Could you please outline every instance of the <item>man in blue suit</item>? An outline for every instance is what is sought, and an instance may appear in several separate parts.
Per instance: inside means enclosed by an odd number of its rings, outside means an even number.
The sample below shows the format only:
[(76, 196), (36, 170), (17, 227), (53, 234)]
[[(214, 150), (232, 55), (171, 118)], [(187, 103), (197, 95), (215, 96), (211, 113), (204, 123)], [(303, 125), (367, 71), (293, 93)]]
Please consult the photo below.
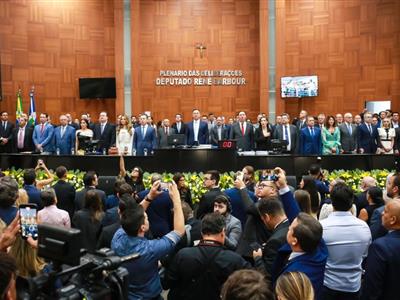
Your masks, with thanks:
[(200, 112), (198, 109), (194, 109), (192, 112), (193, 121), (186, 124), (188, 128), (187, 133), (187, 144), (190, 145), (208, 144), (209, 142), (209, 136), (208, 125), (207, 123), (200, 120), (201, 114), (200, 116)]
[(370, 300), (374, 299), (385, 300), (399, 299), (399, 291), (398, 287), (399, 283), (398, 277), (398, 273), (400, 269), (400, 258), (399, 254), (400, 244), (400, 200), (396, 199), (391, 201), (386, 205), (382, 215), (382, 221), (383, 225), (389, 232), (388, 234), (374, 241), (369, 248), (366, 263), (366, 272), (363, 285), (362, 295), (361, 300)]
[(144, 149), (147, 149), (147, 153), (149, 154), (155, 149), (157, 145), (157, 141), (155, 129), (147, 124), (147, 117), (144, 113), (139, 117), (140, 126), (136, 127), (133, 140), (133, 148), (131, 148), (136, 150), (136, 154), (142, 156), (144, 155)]
[(379, 135), (377, 130), (377, 126), (372, 125), (372, 114), (368, 112), (364, 114), (364, 123), (359, 126), (357, 130), (357, 140), (358, 148), (360, 153), (371, 154), (375, 154), (379, 143)]
[(41, 113), (40, 116), (40, 124), (36, 125), (34, 129), (33, 136), (33, 141), (37, 152), (50, 153), (54, 152), (53, 135), (54, 137), (54, 127), (46, 121), (48, 121), (48, 114), (46, 113)]
[(323, 230), (321, 224), (311, 216), (301, 212), (298, 203), (294, 198), (288, 187), (285, 174), (283, 170), (279, 168), (274, 168), (279, 180), (275, 182), (279, 189), (279, 194), (287, 217), (291, 224), (287, 236), (287, 243), (279, 249), (272, 271), (272, 277), (274, 284), (281, 273), (299, 271), (305, 273), (312, 283), (315, 293), (315, 299), (321, 300), (321, 291), (323, 286), (325, 267), (328, 256), (328, 250), (322, 237)]
[(68, 125), (68, 119), (66, 115), (61, 115), (60, 118), (60, 126), (56, 127), (54, 131), (54, 139), (55, 149), (58, 149), (61, 155), (71, 155), (71, 149), (75, 149), (75, 129), (71, 126)]
[(307, 127), (301, 129), (300, 132), (300, 153), (303, 155), (320, 155), (321, 153), (322, 148), (321, 131), (318, 127), (314, 127), (315, 123), (315, 121), (313, 117), (308, 115), (307, 120)]

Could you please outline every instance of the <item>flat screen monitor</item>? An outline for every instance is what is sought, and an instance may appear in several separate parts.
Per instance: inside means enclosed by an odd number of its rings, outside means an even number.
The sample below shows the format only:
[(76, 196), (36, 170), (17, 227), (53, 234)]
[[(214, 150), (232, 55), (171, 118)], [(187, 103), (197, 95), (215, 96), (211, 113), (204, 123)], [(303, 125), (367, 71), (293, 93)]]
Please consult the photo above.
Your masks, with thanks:
[(70, 265), (72, 266), (79, 265), (80, 261), (81, 241), (81, 234), (80, 230), (72, 228), (67, 229), (62, 227), (44, 224), (38, 224), (38, 256), (45, 258), (57, 263)]
[(168, 136), (167, 137), (167, 142), (169, 146), (180, 146), (185, 145), (185, 138), (186, 138), (184, 134), (172, 134)]
[(298, 98), (309, 97), (313, 97), (318, 95), (318, 77), (315, 75), (311, 76), (284, 77), (281, 78), (281, 97), (284, 98), (296, 97)]
[(374, 113), (378, 113), (382, 111), (390, 110), (391, 108), (391, 102), (390, 100), (374, 101), (367, 101), (369, 100), (365, 101), (365, 107), (369, 112)]
[(81, 99), (99, 99), (112, 98), (116, 98), (116, 82), (115, 78), (79, 78), (79, 93)]

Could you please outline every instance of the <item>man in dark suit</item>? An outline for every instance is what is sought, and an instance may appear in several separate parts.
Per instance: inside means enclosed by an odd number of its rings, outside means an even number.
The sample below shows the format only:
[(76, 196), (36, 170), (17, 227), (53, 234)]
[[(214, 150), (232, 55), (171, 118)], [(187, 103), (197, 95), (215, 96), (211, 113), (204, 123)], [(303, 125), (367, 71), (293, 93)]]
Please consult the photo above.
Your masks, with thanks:
[(398, 274), (400, 267), (400, 258), (399, 254), (400, 244), (400, 200), (395, 199), (387, 204), (386, 205), (382, 215), (382, 224), (389, 232), (388, 234), (374, 241), (369, 248), (366, 263), (366, 271), (364, 279), (361, 300), (379, 299), (386, 300), (399, 299), (398, 280)]
[(303, 110), (301, 110), (299, 114), (299, 117), (296, 122), (296, 126), (300, 131), (303, 128), (307, 127), (307, 115), (308, 115), (307, 111)]
[(399, 154), (400, 152), (400, 127), (397, 127), (395, 130), (395, 137), (394, 150), (396, 154)]
[(0, 116), (1, 120), (0, 129), (0, 153), (8, 153), (12, 152), (12, 135), (14, 127), (14, 124), (10, 123), (8, 120), (8, 113), (4, 111), (3, 111)]
[(114, 125), (109, 123), (108, 121), (108, 117), (106, 112), (101, 112), (99, 116), (99, 123), (94, 125), (94, 138), (95, 140), (99, 140), (98, 149), (102, 154), (104, 151), (108, 151), (109, 148), (115, 145), (116, 141), (116, 130)]
[(136, 127), (134, 136), (132, 150), (133, 148), (138, 156), (143, 156), (145, 153), (144, 149), (147, 149), (146, 155), (151, 153), (155, 149), (157, 148), (157, 139), (155, 130), (152, 126), (148, 126), (147, 117), (144, 113), (139, 118), (140, 126)]
[(190, 145), (208, 144), (209, 140), (208, 123), (201, 121), (200, 116), (201, 118), (200, 111), (197, 109), (193, 109), (192, 114), (193, 119), (191, 122), (187, 123), (187, 144)]
[(308, 117), (307, 118), (307, 127), (304, 128), (300, 130), (300, 154), (305, 155), (320, 155), (321, 153), (322, 148), (321, 131), (318, 127), (314, 127), (315, 122), (314, 117), (310, 116)]
[(53, 187), (55, 191), (57, 199), (57, 207), (68, 212), (71, 220), (75, 210), (75, 196), (76, 192), (74, 187), (66, 181), (67, 177), (67, 169), (63, 166), (59, 166), (56, 170), (56, 174), (59, 179), (57, 183)]
[(371, 154), (375, 154), (379, 143), (379, 137), (377, 127), (372, 125), (372, 114), (368, 112), (364, 114), (364, 123), (357, 127), (357, 140), (358, 148), (360, 153)]
[(27, 125), (27, 119), (24, 117), (20, 117), (18, 121), (18, 127), (16, 127), (13, 131), (12, 144), (14, 153), (19, 152), (30, 152), (34, 151), (34, 146), (32, 137), (33, 133), (33, 127)]
[(67, 117), (68, 121), (68, 125), (72, 127), (76, 130), (80, 129), (80, 128), (79, 124), (78, 124), (74, 122), (73, 122), (71, 114), (68, 113), (64, 115)]
[(247, 118), (246, 113), (242, 111), (243, 112), (239, 112), (238, 117), (238, 122), (234, 123), (230, 131), (230, 139), (232, 139), (236, 140), (237, 149), (239, 149), (243, 151), (250, 151), (254, 149), (254, 129), (252, 124), (248, 122), (247, 123)]
[(391, 127), (396, 129), (399, 128), (399, 112), (393, 112), (392, 114)]
[(169, 119), (164, 119), (162, 125), (158, 130), (158, 134), (157, 136), (158, 140), (158, 144), (159, 148), (168, 148), (168, 136), (175, 134), (175, 129), (170, 127), (170, 123)]
[(253, 257), (255, 261), (255, 266), (259, 269), (266, 271), (266, 274), (271, 274), (272, 270), (272, 267), (278, 253), (279, 248), (283, 246), (286, 242), (287, 233), (290, 225), (285, 214), (282, 204), (278, 198), (272, 198), (268, 199), (261, 199), (259, 202), (257, 207), (260, 214), (261, 218), (265, 225), (272, 233), (271, 237), (263, 244), (261, 248), (253, 252)]
[(84, 206), (85, 196), (88, 190), (95, 190), (96, 192), (99, 196), (103, 204), (104, 205), (106, 201), (106, 196), (105, 192), (96, 188), (98, 184), (98, 178), (97, 174), (93, 171), (89, 171), (84, 175), (83, 182), (85, 186), (81, 191), (76, 192), (75, 197), (74, 205), (75, 207), (75, 211), (77, 211), (83, 208)]
[(218, 141), (225, 140), (229, 138), (229, 134), (228, 136), (229, 131), (227, 127), (223, 124), (223, 120), (221, 116), (220, 116), (216, 118), (216, 123), (211, 129), (210, 138), (211, 136), (211, 144), (215, 146), (218, 146)]
[(217, 196), (223, 194), (221, 190), (218, 185), (219, 183), (220, 175), (218, 171), (214, 170), (209, 170), (204, 175), (204, 181), (203, 186), (209, 190), (204, 194), (202, 196), (200, 200), (196, 215), (197, 219), (203, 218), (206, 214), (214, 212), (214, 201)]
[(353, 124), (353, 120), (352, 115), (351, 113), (345, 113), (344, 117), (345, 121), (345, 122), (338, 126), (340, 131), (340, 138), (342, 150), (345, 153), (356, 153), (357, 151), (357, 126)]
[(182, 120), (182, 115), (180, 114), (176, 114), (175, 119), (175, 121), (171, 127), (175, 129), (177, 135), (178, 134), (184, 134), (186, 137), (187, 133), (187, 126)]
[(60, 126), (56, 127), (54, 131), (54, 143), (56, 151), (58, 150), (61, 155), (71, 155), (72, 153), (71, 149), (75, 149), (75, 139), (76, 141), (75, 133), (75, 129), (72, 127), (68, 125), (68, 120), (66, 116), (67, 115), (61, 115), (60, 118)]
[(289, 120), (289, 116), (287, 113), (283, 113), (285, 114), (282, 114), (282, 123), (281, 125), (277, 125), (275, 130), (274, 133), (274, 139), (277, 139), (284, 140), (288, 141), (287, 150), (287, 152), (293, 154), (297, 153), (298, 149), (299, 142), (298, 139), (298, 130), (296, 126), (292, 125), (290, 125)]

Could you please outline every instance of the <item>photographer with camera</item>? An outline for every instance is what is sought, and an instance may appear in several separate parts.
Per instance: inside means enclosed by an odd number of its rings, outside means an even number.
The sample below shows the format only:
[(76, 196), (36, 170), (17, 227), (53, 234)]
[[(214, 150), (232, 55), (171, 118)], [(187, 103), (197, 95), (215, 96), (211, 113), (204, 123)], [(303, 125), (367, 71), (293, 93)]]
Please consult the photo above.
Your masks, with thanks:
[[(116, 232), (112, 241), (112, 248), (117, 255), (122, 256), (128, 255), (134, 253), (139, 253), (140, 257), (136, 260), (124, 264), (129, 273), (129, 299), (161, 299), (160, 295), (162, 291), (158, 269), (158, 261), (173, 250), (185, 232), (184, 219), (179, 192), (175, 183), (171, 183), (168, 188), (169, 196), (172, 200), (173, 204), (173, 221), (174, 225), (173, 230), (160, 238), (156, 240), (149, 240), (144, 237), (149, 228), (149, 221), (146, 213), (143, 207), (139, 206), (135, 209), (128, 209), (123, 212), (121, 216), (121, 228)], [(152, 201), (159, 201), (148, 197), (144, 200), (152, 204)], [(159, 185), (158, 181), (155, 186)]]

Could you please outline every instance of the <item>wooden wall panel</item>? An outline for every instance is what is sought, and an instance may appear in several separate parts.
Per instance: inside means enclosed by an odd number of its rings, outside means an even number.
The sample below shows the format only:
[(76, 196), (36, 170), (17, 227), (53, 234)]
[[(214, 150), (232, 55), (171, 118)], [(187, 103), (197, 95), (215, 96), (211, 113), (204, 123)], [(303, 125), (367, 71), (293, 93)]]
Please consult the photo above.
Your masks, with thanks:
[[(58, 1), (36, 0), (10, 0), (0, 2), (0, 47), (3, 94), (3, 100), (0, 104), (0, 109), (8, 111), (11, 115), (15, 116), (16, 100), (16, 93), (19, 86), (23, 91), (23, 111), (29, 111), (29, 89), (34, 84), (36, 91), (36, 112), (48, 112), (56, 124), (59, 114), (69, 112), (78, 117), (84, 112), (90, 112), (95, 119), (100, 111), (105, 110), (113, 117), (115, 113), (115, 100), (79, 100), (78, 77), (115, 77), (114, 24), (114, 0), (88, 0), (76, 1), (62, 0)], [(118, 96), (122, 95), (119, 88)]]
[(351, 1), (313, 0), (278, 0), (277, 5), (277, 94), (280, 94), (280, 77), (285, 76), (310, 75), (315, 74), (319, 76), (319, 96), (314, 98), (294, 99), (278, 99), (278, 112), (288, 111), (293, 117), (297, 115), (300, 109), (305, 109), (312, 114), (323, 112), (330, 114), (349, 112), (358, 113), (363, 109), (365, 100), (391, 100), (393, 110), (400, 110), (400, 92), (399, 88), (400, 72), (400, 0), (355, 0)]
[[(173, 0), (163, 1), (144, 0), (132, 2), (132, 63), (133, 109), (136, 114), (145, 111), (151, 111), (157, 120), (167, 117), (173, 118), (176, 112), (183, 112), (186, 120), (191, 119), (191, 112), (193, 108), (197, 107), (205, 114), (209, 112), (230, 116), (240, 110), (244, 110), (253, 118), (257, 115), (260, 109), (260, 88), (259, 5), (259, 0), (239, 0), (235, 1), (211, 0), (204, 1), (196, 0)], [(246, 86), (180, 86), (176, 87), (166, 86), (156, 86), (155, 82), (160, 70), (217, 70), (219, 69), (235, 69), (243, 71), (247, 82)], [(202, 59), (194, 46), (198, 43), (204, 43), (207, 48)]]

